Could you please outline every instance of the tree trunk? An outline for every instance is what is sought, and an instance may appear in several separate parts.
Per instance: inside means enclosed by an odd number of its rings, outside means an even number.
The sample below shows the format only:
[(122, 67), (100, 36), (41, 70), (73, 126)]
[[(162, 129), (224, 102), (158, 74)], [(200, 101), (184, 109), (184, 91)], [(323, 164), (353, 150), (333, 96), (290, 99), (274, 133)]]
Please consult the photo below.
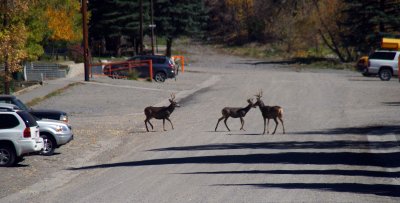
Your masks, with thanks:
[[(10, 94), (10, 80), (9, 76), (10, 74), (8, 60), (8, 53), (5, 53), (4, 64), (5, 75), (4, 76), (4, 94)], [(7, 14), (4, 14), (3, 25), (6, 28), (8, 25), (8, 18)], [(7, 9), (7, 2), (5, 2), (5, 6)]]
[(167, 38), (166, 44), (167, 42), (166, 47), (167, 45), (166, 50), (166, 56), (171, 57), (172, 53), (172, 40), (173, 42), (172, 38)]

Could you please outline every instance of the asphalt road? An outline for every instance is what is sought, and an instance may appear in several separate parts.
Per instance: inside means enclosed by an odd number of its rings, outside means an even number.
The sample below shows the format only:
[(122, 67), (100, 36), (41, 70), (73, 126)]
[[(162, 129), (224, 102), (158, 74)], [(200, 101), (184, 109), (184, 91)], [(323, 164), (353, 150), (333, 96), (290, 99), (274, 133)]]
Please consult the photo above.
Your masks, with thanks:
[[(275, 202), (400, 202), (400, 149), (399, 144), (400, 124), (400, 84), (396, 81), (383, 82), (375, 78), (366, 78), (355, 72), (324, 70), (301, 70), (279, 65), (263, 63), (233, 57), (209, 55), (207, 61), (194, 60), (188, 75), (194, 78), (202, 73), (208, 73), (188, 90), (178, 91), (177, 96), (181, 107), (176, 109), (171, 117), (175, 130), (166, 122), (166, 131), (162, 132), (162, 121), (151, 120), (155, 127), (154, 132), (144, 133), (143, 115), (131, 119), (120, 119), (118, 127), (131, 125), (133, 119), (135, 124), (124, 138), (124, 142), (102, 154), (105, 158), (66, 166), (57, 174), (19, 192), (3, 198), (1, 202)], [(228, 132), (222, 121), (215, 133), (214, 129), (223, 107), (245, 107), (247, 99), (253, 97), (261, 88), (264, 93), (262, 99), (266, 105), (278, 105), (283, 107), (286, 134), (282, 134), (282, 128), (280, 124), (275, 135), (261, 135), (263, 124), (259, 108), (252, 108), (245, 118), (245, 131), (239, 131), (241, 120), (229, 118), (228, 124), (232, 131)], [(119, 92), (122, 86), (112, 86), (103, 81), (97, 85), (105, 85), (113, 97), (123, 96), (124, 91)], [(70, 97), (68, 92), (53, 99), (66, 100)], [(123, 116), (128, 109), (118, 109), (117, 113)], [(75, 117), (79, 115), (79, 105), (75, 103)], [(143, 95), (149, 91), (139, 88)], [(270, 130), (276, 125), (271, 120)], [(166, 97), (171, 92), (163, 92)], [(76, 86), (75, 91), (82, 87)]]

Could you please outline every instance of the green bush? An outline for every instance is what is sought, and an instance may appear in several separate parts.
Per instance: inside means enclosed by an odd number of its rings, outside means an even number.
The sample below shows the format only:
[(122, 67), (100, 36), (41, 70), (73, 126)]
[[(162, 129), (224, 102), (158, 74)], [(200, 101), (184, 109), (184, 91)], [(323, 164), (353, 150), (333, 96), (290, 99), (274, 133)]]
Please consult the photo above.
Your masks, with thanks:
[(129, 70), (127, 77), (128, 80), (137, 80), (139, 77), (139, 75), (137, 71), (135, 70)]

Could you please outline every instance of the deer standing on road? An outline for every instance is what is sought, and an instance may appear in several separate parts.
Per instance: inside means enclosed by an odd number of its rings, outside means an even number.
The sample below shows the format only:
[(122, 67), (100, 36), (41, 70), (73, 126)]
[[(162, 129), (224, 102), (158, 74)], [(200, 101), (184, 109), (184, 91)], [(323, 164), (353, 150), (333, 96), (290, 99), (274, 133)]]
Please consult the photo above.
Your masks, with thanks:
[(145, 108), (144, 111), (144, 112), (146, 116), (145, 123), (147, 132), (149, 132), (148, 128), (147, 123), (149, 123), (153, 131), (153, 126), (150, 122), (150, 119), (154, 118), (157, 119), (162, 119), (163, 121), (163, 130), (166, 131), (165, 128), (165, 120), (168, 120), (170, 123), (172, 127), (172, 129), (174, 129), (173, 125), (169, 117), (172, 113), (174, 111), (175, 107), (179, 107), (179, 104), (174, 100), (175, 98), (175, 94), (171, 94), (171, 99), (169, 99), (170, 105), (166, 107), (167, 106), (160, 107), (156, 107), (150, 106)]
[(274, 119), (276, 125), (274, 130), (272, 134), (275, 134), (278, 124), (277, 118), (278, 119), (281, 121), (283, 128), (283, 134), (285, 134), (285, 130), (283, 120), (283, 108), (279, 106), (265, 106), (262, 100), (261, 101), (262, 94), (262, 90), (256, 95), (255, 95), (257, 100), (254, 106), (259, 106), (259, 108), (262, 114), (264, 121), (264, 129), (263, 134), (265, 134), (266, 123), (266, 119), (268, 119), (267, 128), (267, 135), (269, 132), (269, 127), (268, 129), (269, 121), (270, 119)]
[(252, 107), (255, 108), (256, 108), (253, 103), (252, 99), (248, 99), (247, 102), (249, 103), (246, 107), (242, 108), (232, 107), (226, 107), (222, 109), (222, 117), (218, 119), (217, 126), (216, 124), (215, 130), (216, 132), (219, 123), (223, 118), (226, 128), (227, 128), (229, 132), (230, 130), (226, 122), (229, 117), (236, 118), (240, 118), (241, 123), (241, 127), (240, 130), (244, 130), (243, 125), (244, 127), (244, 122), (243, 118)]

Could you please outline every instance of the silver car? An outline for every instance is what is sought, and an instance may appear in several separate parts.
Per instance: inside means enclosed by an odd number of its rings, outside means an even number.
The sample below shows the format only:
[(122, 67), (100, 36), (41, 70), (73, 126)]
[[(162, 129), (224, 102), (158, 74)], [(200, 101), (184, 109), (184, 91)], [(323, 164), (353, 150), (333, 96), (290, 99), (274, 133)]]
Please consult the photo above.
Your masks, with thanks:
[(44, 141), (44, 148), (41, 152), (41, 154), (48, 156), (49, 156), (53, 154), (55, 149), (60, 147), (61, 146), (66, 144), (72, 140), (73, 140), (73, 133), (72, 128), (70, 125), (63, 122), (57, 120), (45, 119), (38, 119), (37, 122), (39, 126), (40, 131), (40, 135), (43, 139)]
[(397, 76), (398, 74), (398, 62), (400, 54), (400, 51), (381, 50), (377, 50), (368, 57), (368, 65), (366, 69), (364, 70), (363, 75), (377, 75), (381, 78), (379, 79), (386, 81), (390, 80), (392, 76)]
[[(68, 124), (64, 122), (58, 120), (46, 119), (40, 119), (32, 115), (39, 127), (40, 137), (43, 138), (44, 144), (43, 151), (42, 149), (41, 154), (48, 156), (53, 155), (56, 148), (66, 144), (72, 140), (73, 140), (73, 134), (72, 127)], [(19, 107), (13, 104), (0, 103), (0, 108), (2, 107), (7, 108), (11, 108), (15, 110), (19, 110)]]

